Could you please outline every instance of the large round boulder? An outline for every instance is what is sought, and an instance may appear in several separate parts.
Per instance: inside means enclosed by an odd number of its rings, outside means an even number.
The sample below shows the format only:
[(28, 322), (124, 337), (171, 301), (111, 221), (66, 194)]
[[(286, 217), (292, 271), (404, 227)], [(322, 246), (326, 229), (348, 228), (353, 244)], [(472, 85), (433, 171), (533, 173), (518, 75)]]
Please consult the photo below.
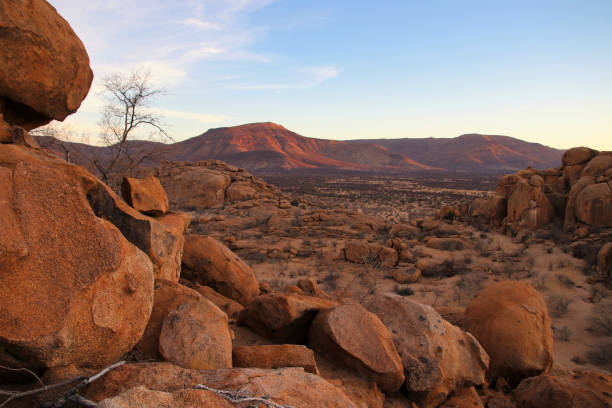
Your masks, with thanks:
[(489, 285), (478, 294), (467, 307), (465, 317), (465, 329), (474, 335), (490, 356), (490, 369), (489, 373), (492, 378), (504, 377), (512, 384), (516, 385), (521, 379), (549, 372), (553, 362), (553, 336), (550, 317), (544, 299), (531, 285), (522, 282), (502, 281)]
[(606, 374), (592, 371), (581, 371), (568, 375), (542, 375), (524, 380), (514, 392), (514, 398), (519, 408), (607, 408), (612, 406), (612, 377)]
[(393, 341), (401, 359), (405, 375), (405, 388), (422, 407), (436, 407), (451, 394), (462, 388), (485, 383), (485, 375), (489, 362), (488, 355), (473, 336), (446, 321), (432, 308), (402, 296), (388, 293), (375, 296), (364, 305), (367, 309), (377, 315), (391, 332)]
[(198, 301), (185, 303), (169, 313), (164, 320), (159, 337), (159, 350), (162, 356), (167, 360), (175, 363), (182, 367), (202, 370), (207, 369), (232, 368), (232, 340), (227, 315), (211, 302), (201, 297)]
[(0, 5), (0, 73), (0, 113), (4, 113), (4, 120), (10, 124), (20, 126), (28, 130), (45, 124), (54, 119), (61, 121), (77, 110), (89, 91), (93, 77), (89, 64), (89, 58), (82, 43), (70, 26), (46, 0), (3, 0)]
[(210, 286), (223, 295), (245, 305), (251, 302), (259, 293), (259, 285), (250, 267), (227, 247), (212, 237), (192, 234), (185, 237), (184, 251), (182, 261), (185, 268), (181, 274), (189, 280)]
[(309, 346), (325, 355), (330, 359), (364, 374), (379, 384), (385, 390), (390, 392), (397, 391), (405, 381), (401, 359), (393, 343), (392, 336), (390, 332), (376, 315), (368, 311), (359, 304), (347, 304), (331, 309), (319, 312), (312, 324), (309, 331)]
[(39, 151), (12, 145), (0, 145), (0, 287), (0, 365), (17, 368), (22, 367), (36, 370), (46, 368), (95, 368), (114, 363), (138, 342), (150, 317), (153, 301), (153, 268), (149, 257), (126, 239), (114, 225), (94, 213), (91, 193), (92, 189), (107, 187), (81, 167), (72, 165)]
[(575, 147), (565, 151), (562, 157), (562, 165), (567, 166), (582, 164), (587, 162), (598, 153), (594, 150), (587, 147)]
[(612, 181), (605, 183), (601, 183), (591, 184), (585, 187), (578, 195), (576, 199), (575, 215), (577, 219), (588, 225), (599, 227), (612, 227)]

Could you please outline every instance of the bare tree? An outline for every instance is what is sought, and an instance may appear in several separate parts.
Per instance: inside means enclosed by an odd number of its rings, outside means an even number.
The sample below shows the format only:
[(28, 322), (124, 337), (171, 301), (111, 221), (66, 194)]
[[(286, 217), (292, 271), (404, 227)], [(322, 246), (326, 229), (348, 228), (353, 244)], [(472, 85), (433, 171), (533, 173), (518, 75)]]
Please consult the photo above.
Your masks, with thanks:
[(140, 70), (135, 70), (126, 75), (118, 74), (113, 74), (104, 78), (104, 94), (106, 101), (99, 124), (102, 142), (109, 147), (110, 153), (107, 157), (96, 158), (93, 163), (104, 181), (108, 181), (109, 175), (115, 172), (132, 172), (134, 168), (147, 159), (153, 159), (159, 152), (150, 149), (146, 149), (141, 145), (136, 144), (133, 146), (127, 142), (143, 129), (149, 129), (149, 139), (163, 142), (172, 140), (168, 134), (162, 122), (162, 117), (151, 108), (150, 103), (158, 97), (164, 94), (164, 90), (151, 86), (150, 73)]

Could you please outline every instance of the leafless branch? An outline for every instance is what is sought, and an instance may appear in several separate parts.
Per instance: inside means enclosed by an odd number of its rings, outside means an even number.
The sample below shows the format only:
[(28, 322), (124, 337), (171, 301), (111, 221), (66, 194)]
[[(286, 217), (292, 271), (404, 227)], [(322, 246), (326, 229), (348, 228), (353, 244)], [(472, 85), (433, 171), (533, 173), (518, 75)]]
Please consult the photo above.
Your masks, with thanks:
[[(0, 390), (0, 395), (9, 397), (0, 404), (0, 408), (8, 405), (9, 402), (18, 399), (24, 398), (28, 396), (44, 393), (50, 390), (66, 386), (79, 381), (77, 385), (66, 392), (56, 401), (49, 404), (42, 404), (48, 408), (59, 408), (64, 406), (67, 401), (75, 402), (87, 407), (95, 407), (98, 405), (79, 395), (79, 392), (86, 386), (100, 378), (121, 365), (125, 364), (125, 361), (120, 361), (110, 366), (105, 368), (91, 377), (81, 376), (70, 379), (56, 384), (46, 385), (35, 374), (35, 376), (43, 386), (32, 390), (22, 392), (16, 391), (12, 391)], [(31, 373), (31, 371), (26, 369), (10, 369), (16, 371), (26, 371)]]
[(287, 405), (281, 405), (274, 402), (266, 398), (250, 397), (244, 397), (228, 391), (215, 389), (202, 384), (198, 384), (193, 387), (196, 389), (201, 389), (211, 391), (223, 397), (232, 403), (237, 405), (245, 403), (256, 403), (263, 404), (268, 407), (277, 408), (294, 408)]

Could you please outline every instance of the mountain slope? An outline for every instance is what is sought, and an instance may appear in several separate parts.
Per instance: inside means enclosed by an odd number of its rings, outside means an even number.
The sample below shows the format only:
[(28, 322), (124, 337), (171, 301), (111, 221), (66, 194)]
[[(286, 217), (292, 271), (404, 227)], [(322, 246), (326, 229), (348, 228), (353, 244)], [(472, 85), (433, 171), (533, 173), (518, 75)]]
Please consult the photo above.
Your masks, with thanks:
[(201, 135), (173, 145), (170, 155), (176, 160), (192, 161), (207, 158), (220, 159), (251, 170), (275, 169), (328, 168), (358, 170), (387, 169), (400, 169), (423, 170), (433, 169), (434, 166), (425, 165), (400, 154), (392, 153), (385, 147), (370, 143), (351, 143), (343, 141), (327, 140), (304, 137), (276, 124), (267, 122), (243, 125), (234, 127), (212, 129)]
[[(411, 171), (434, 170), (485, 172), (515, 171), (530, 166), (542, 169), (559, 165), (563, 151), (505, 136), (493, 136), (474, 134), (463, 135), (455, 138), (389, 139), (377, 139), (344, 141), (317, 139), (302, 136), (274, 123), (267, 122), (213, 129), (193, 138), (172, 144), (163, 144), (144, 141), (130, 141), (129, 146), (133, 158), (137, 161), (138, 152), (155, 152), (156, 157), (173, 161), (195, 161), (209, 159), (218, 159), (252, 171), (275, 172), (297, 169), (331, 169), (377, 171)], [(102, 159), (110, 157), (109, 148), (69, 144), (73, 146), (74, 156), (86, 151)], [(66, 153), (64, 148), (59, 153)]]
[(353, 140), (352, 143), (359, 143), (368, 142), (382, 146), (396, 153), (402, 154), (413, 158), (421, 163), (436, 167), (443, 167), (450, 170), (476, 171), (497, 170), (517, 170), (532, 166), (538, 168), (546, 168), (559, 166), (563, 150), (555, 149), (536, 143), (531, 143), (510, 137), (504, 136), (473, 134), (467, 134), (454, 138), (419, 138)]

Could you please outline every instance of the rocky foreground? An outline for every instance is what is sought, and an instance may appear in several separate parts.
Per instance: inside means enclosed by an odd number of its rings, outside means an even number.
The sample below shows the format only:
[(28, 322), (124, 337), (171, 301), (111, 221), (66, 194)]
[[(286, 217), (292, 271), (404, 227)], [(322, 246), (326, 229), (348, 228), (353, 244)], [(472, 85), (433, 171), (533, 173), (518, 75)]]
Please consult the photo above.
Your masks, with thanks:
[[(5, 1), (0, 6), (0, 26), (8, 35), (0, 38), (4, 52), (0, 65), (17, 72), (36, 67), (23, 82), (0, 78), (0, 348), (0, 406), (170, 407), (609, 407), (612, 403), (612, 384), (604, 342), (590, 362), (558, 360), (562, 333), (557, 325), (562, 303), (544, 296), (563, 284), (566, 291), (590, 291), (573, 313), (583, 321), (584, 304), (592, 311), (606, 304), (612, 264), (609, 154), (578, 147), (565, 153), (562, 168), (543, 172), (530, 169), (502, 179), (495, 198), (439, 208), (435, 216), (394, 223), (356, 211), (320, 207), (289, 196), (241, 169), (220, 162), (168, 163), (150, 171), (149, 177), (121, 179), (121, 195), (81, 167), (72, 165), (40, 149), (27, 130), (75, 111), (88, 91), (92, 76), (85, 50), (66, 22), (43, 0), (27, 2)], [(604, 307), (589, 342), (609, 338), (609, 320)], [(554, 230), (560, 218), (570, 234), (567, 244), (558, 240), (565, 233)], [(474, 228), (483, 221), (513, 237)], [(598, 271), (590, 276), (571, 275), (577, 267)], [(568, 321), (574, 334), (586, 331)], [(444, 294), (454, 290), (454, 302)]]

